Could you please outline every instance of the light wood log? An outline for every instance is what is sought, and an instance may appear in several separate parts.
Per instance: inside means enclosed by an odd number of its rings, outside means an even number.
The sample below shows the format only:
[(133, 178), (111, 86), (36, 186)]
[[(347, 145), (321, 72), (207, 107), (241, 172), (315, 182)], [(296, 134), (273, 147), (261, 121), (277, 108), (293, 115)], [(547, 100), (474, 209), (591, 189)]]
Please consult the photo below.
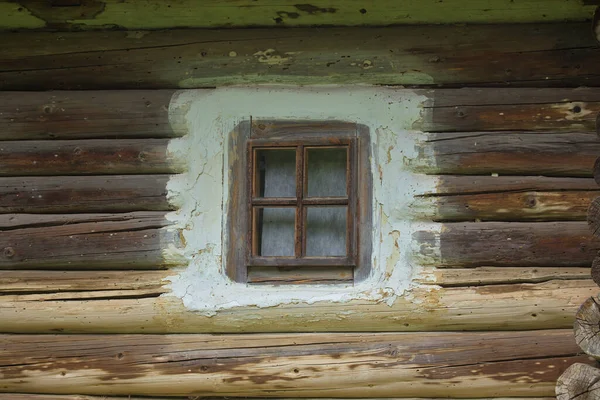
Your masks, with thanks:
[(437, 221), (461, 221), (476, 220), (499, 221), (531, 221), (586, 220), (590, 203), (599, 193), (600, 187), (591, 179), (577, 178), (516, 177), (468, 176), (441, 176), (438, 181), (435, 192), (418, 196), (412, 208)]
[[(145, 397), (129, 396), (125, 397), (117, 396), (97, 396), (75, 395), (55, 395), (33, 394), (11, 393), (0, 393), (0, 400), (174, 400), (178, 399), (185, 400), (202, 400), (196, 396), (175, 397), (169, 396), (168, 398), (160, 397)], [(464, 399), (456, 399), (459, 400), (555, 400), (555, 397), (531, 397), (521, 398), (517, 397), (505, 398), (499, 398)], [(441, 400), (445, 398), (406, 398), (408, 397), (396, 398), (393, 397), (389, 398), (367, 398), (370, 400)], [(318, 397), (320, 398), (279, 398), (279, 400), (349, 400), (357, 398), (335, 399)]]
[(170, 224), (162, 212), (144, 212), (146, 213), (117, 214), (111, 218), (104, 218), (100, 221), (76, 221), (60, 225), (14, 228), (0, 232), (0, 248), (3, 252), (0, 256), (0, 268), (7, 269), (19, 268), (94, 269), (162, 268), (176, 261), (166, 259), (166, 249), (179, 244), (177, 230), (160, 229)]
[(167, 152), (168, 139), (142, 139), (100, 140), (94, 140), (10, 141), (0, 142), (0, 176), (61, 175), (125, 174), (158, 174), (179, 172), (183, 170), (183, 166), (181, 162), (172, 158)]
[(589, 177), (593, 175), (595, 161), (600, 153), (600, 137), (590, 133), (538, 133), (506, 132), (444, 132), (432, 134), (427, 142), (421, 144), (421, 155), (414, 165), (417, 171), (435, 174), (455, 174), (488, 175), (492, 174), (511, 175), (532, 175)]
[[(170, 90), (155, 91), (123, 90), (107, 91), (35, 92), (0, 92), (0, 123), (3, 128), (0, 132), (0, 140), (51, 139), (122, 138), (174, 137), (185, 134), (185, 127), (169, 123), (169, 105), (174, 92)], [(177, 115), (180, 110), (172, 110), (173, 115)]]
[[(327, 28), (319, 30), (300, 28), (280, 30), (263, 29), (193, 30), (144, 31), (133, 34), (125, 31), (87, 32), (33, 32), (3, 33), (4, 45), (0, 51), (0, 90), (187, 88), (213, 87), (231, 84), (285, 83), (302, 84), (317, 84), (354, 83), (463, 86), (468, 85), (503, 86), (595, 86), (600, 83), (597, 67), (600, 57), (600, 50), (589, 33), (589, 23), (565, 23), (561, 24), (521, 24), (450, 26), (404, 26), (377, 28)], [(531, 120), (540, 107), (525, 112)], [(562, 121), (559, 125), (572, 125), (579, 121), (579, 117), (572, 121)], [(553, 107), (549, 105), (543, 108), (551, 113)]]
[(415, 259), (423, 265), (449, 267), (505, 266), (550, 267), (589, 267), (600, 248), (600, 240), (591, 235), (585, 222), (561, 222), (513, 223), (492, 222), (468, 223), (447, 223), (442, 226), (441, 234), (428, 231), (419, 231), (412, 236), (416, 250)]
[(249, 335), (123, 335), (6, 335), (0, 336), (0, 365), (3, 373), (0, 382), (1, 391), (71, 394), (75, 392), (92, 395), (170, 395), (278, 397), (287, 396), (375, 397), (398, 396), (458, 397), (483, 396), (548, 396), (554, 393), (556, 379), (570, 365), (576, 362), (585, 363), (588, 357), (579, 356), (570, 330), (522, 331), (521, 332), (445, 333), (291, 334)]
[(75, 213), (147, 211), (164, 211), (173, 209), (166, 199), (167, 192), (166, 185), (170, 177), (169, 175), (114, 175), (110, 176), (63, 176), (41, 177), (0, 177), (0, 213)]
[(577, 343), (585, 353), (600, 360), (600, 306), (596, 297), (590, 297), (581, 305), (576, 314), (576, 318), (574, 326), (575, 338)]
[(560, 268), (544, 267), (540, 268), (520, 267), (488, 267), (466, 268), (454, 268), (450, 269), (446, 268), (424, 267), (420, 272), (415, 281), (425, 284), (432, 284), (447, 287), (479, 286), (522, 283), (539, 283), (554, 280), (569, 280), (586, 279), (590, 277), (590, 272), (589, 268), (580, 268), (566, 267)]
[(528, 131), (569, 132), (596, 131), (595, 119), (600, 108), (600, 90), (596, 88), (578, 88), (574, 89), (558, 88), (554, 89), (542, 88), (500, 88), (493, 90), (486, 88), (464, 88), (456, 90), (446, 90), (436, 89), (425, 93), (428, 99), (423, 103), (422, 119), (414, 124), (415, 129), (432, 132), (443, 132), (512, 131)]
[(556, 396), (557, 400), (595, 400), (599, 398), (600, 394), (600, 369), (581, 363), (575, 363), (568, 368), (558, 379), (556, 387)]
[(275, 307), (235, 307), (207, 315), (187, 309), (179, 298), (169, 294), (153, 297), (76, 300), (62, 301), (13, 297), (0, 297), (0, 331), (8, 333), (44, 333), (61, 332), (84, 333), (143, 333), (262, 332), (403, 331), (507, 330), (565, 328), (572, 329), (576, 311), (587, 298), (596, 294), (598, 289), (592, 280), (555, 280), (537, 284), (490, 285), (478, 287), (460, 287), (438, 288), (427, 286), (413, 289), (399, 297), (390, 306), (384, 302), (371, 302), (367, 300), (355, 300), (342, 303), (327, 302), (283, 304)]

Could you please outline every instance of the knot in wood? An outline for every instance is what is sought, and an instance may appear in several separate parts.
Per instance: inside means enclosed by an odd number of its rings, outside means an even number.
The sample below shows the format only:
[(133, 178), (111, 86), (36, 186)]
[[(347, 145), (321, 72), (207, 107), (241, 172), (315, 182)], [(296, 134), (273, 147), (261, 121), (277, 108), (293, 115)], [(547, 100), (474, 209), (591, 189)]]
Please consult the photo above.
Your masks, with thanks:
[(3, 250), (3, 254), (6, 258), (10, 258), (14, 257), (16, 252), (15, 251), (13, 247), (5, 247)]

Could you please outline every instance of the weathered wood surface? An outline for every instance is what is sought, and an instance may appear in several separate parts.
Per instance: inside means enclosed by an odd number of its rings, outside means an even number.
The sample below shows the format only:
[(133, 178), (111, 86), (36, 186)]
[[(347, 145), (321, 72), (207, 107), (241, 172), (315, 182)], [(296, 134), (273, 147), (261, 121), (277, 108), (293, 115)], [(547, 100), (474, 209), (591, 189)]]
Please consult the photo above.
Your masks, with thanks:
[(409, 293), (395, 299), (390, 307), (386, 303), (357, 300), (341, 303), (326, 302), (285, 304), (275, 307), (240, 307), (217, 311), (213, 316), (187, 310), (179, 298), (167, 294), (159, 297), (120, 298), (80, 299), (74, 298), (61, 301), (52, 299), (52, 292), (45, 301), (41, 290), (36, 297), (0, 296), (0, 331), (7, 333), (44, 333), (61, 332), (84, 333), (137, 333), (266, 332), (399, 331), (516, 330), (565, 328), (572, 329), (576, 311), (586, 299), (597, 294), (598, 288), (591, 280), (556, 280), (535, 284), (515, 284), (438, 288), (428, 286), (412, 289)]
[(167, 194), (166, 185), (170, 177), (169, 175), (111, 175), (107, 176), (62, 176), (40, 177), (0, 177), (0, 213), (76, 213), (146, 211), (161, 211), (174, 209), (167, 200)]
[(415, 259), (424, 265), (450, 267), (503, 266), (552, 267), (589, 267), (600, 248), (600, 239), (592, 237), (586, 222), (554, 222), (520, 223), (487, 222), (477, 223), (445, 223), (440, 233), (425, 231), (416, 232), (412, 238), (416, 249)]
[[(170, 90), (152, 91), (111, 91), (11, 92), (0, 92), (0, 140), (58, 139), (125, 138), (173, 137), (185, 134), (185, 128), (169, 122), (169, 103), (175, 91)], [(0, 54), (13, 45), (4, 42)], [(186, 110), (171, 110), (172, 114), (175, 115)], [(40, 48), (41, 56), (46, 52)]]
[(443, 176), (438, 179), (435, 192), (417, 196), (411, 210), (437, 221), (533, 221), (586, 220), (589, 206), (592, 200), (600, 195), (600, 188), (593, 179), (579, 178), (518, 177), (510, 176), (504, 177), (482, 176)]
[(600, 394), (600, 369), (581, 363), (576, 363), (568, 367), (565, 371), (558, 379), (556, 387), (556, 400), (595, 400), (599, 398)]
[(137, 212), (125, 215), (117, 214), (99, 221), (78, 221), (75, 216), (73, 223), (56, 221), (60, 224), (28, 227), (14, 227), (0, 232), (0, 268), (6, 269), (25, 268), (31, 269), (40, 268), (67, 269), (104, 269), (161, 268), (176, 262), (166, 258), (167, 248), (178, 245), (178, 235), (176, 230), (161, 229), (169, 224), (163, 212)]
[(592, 234), (597, 237), (600, 237), (600, 197), (595, 197), (590, 203), (588, 207), (587, 214), (587, 222)]
[(591, 276), (594, 282), (600, 286), (600, 256), (598, 256), (594, 258), (591, 269)]
[(432, 0), (425, 0), (417, 3), (386, 0), (373, 0), (367, 3), (360, 0), (328, 1), (313, 1), (309, 4), (300, 4), (291, 0), (256, 2), (249, 0), (240, 0), (233, 2), (224, 2), (217, 0), (165, 2), (158, 0), (152, 0), (142, 3), (104, 0), (92, 2), (62, 2), (64, 6), (47, 2), (21, 0), (0, 3), (0, 29), (36, 29), (85, 30), (114, 28), (133, 29), (189, 28), (263, 26), (364, 25), (382, 25), (431, 23), (436, 24), (477, 23), (553, 22), (590, 20), (594, 7), (592, 3), (557, 0), (548, 0), (542, 3), (530, 0), (516, 4), (500, 0), (493, 0), (485, 3), (462, 1), (455, 2), (452, 6)]
[(167, 149), (169, 139), (127, 139), (115, 140), (93, 139), (86, 140), (7, 141), (0, 143), (0, 176), (62, 175), (125, 174), (160, 174), (181, 172), (183, 168), (182, 162), (172, 158)]
[(576, 318), (574, 326), (575, 338), (577, 343), (585, 353), (598, 359), (600, 359), (600, 306), (597, 297), (590, 297), (581, 305), (576, 314)]
[(594, 169), (594, 165), (600, 153), (600, 138), (592, 133), (558, 133), (504, 132), (444, 132), (430, 135), (428, 140), (420, 145), (420, 158), (414, 161), (416, 171), (434, 174), (457, 174), (488, 175), (494, 173), (509, 175), (535, 175), (581, 177), (592, 177)]
[[(236, 30), (181, 30), (132, 32), (31, 32), (3, 33), (4, 44), (0, 50), (0, 90), (187, 88), (210, 87), (232, 84), (280, 83), (313, 84), (354, 83), (465, 86), (592, 86), (600, 84), (597, 66), (600, 60), (600, 51), (587, 23), (565, 23), (561, 24), (522, 24), (447, 26), (403, 26), (379, 28), (326, 28), (322, 30), (299, 28), (280, 30), (258, 29)], [(597, 105), (589, 104), (587, 109), (598, 109)], [(562, 116), (566, 111), (555, 110)], [(552, 110), (550, 103), (544, 109)]]
[(480, 396), (548, 396), (554, 393), (556, 379), (570, 364), (589, 362), (585, 356), (579, 356), (570, 330), (549, 330), (545, 331), (462, 333), (306, 334), (234, 335), (219, 336), (201, 335), (134, 335), (116, 336), (94, 335), (0, 335), (0, 365), (3, 373), (0, 382), (1, 391), (52, 393), (71, 393), (121, 395), (270, 396), (342, 396), (369, 397), (404, 396), (457, 397)]
[(431, 132), (453, 132), (504, 131), (595, 132), (597, 115), (600, 110), (600, 90), (596, 88), (581, 88), (572, 89), (564, 88), (499, 88), (495, 90), (472, 88), (465, 88), (454, 90), (433, 90), (422, 92), (427, 98), (423, 104), (422, 119), (414, 124), (414, 128)]
[[(125, 397), (119, 396), (97, 396), (75, 395), (54, 395), (34, 394), (12, 393), (0, 393), (0, 400), (178, 400), (200, 400), (200, 398), (187, 396), (183, 397), (175, 397), (169, 396), (168, 398), (160, 397), (147, 397), (129, 396)], [(386, 398), (368, 398), (371, 400), (441, 400), (444, 398), (411, 398), (403, 397), (401, 398), (390, 397)], [(494, 400), (555, 400), (555, 397), (528, 397), (524, 398), (514, 397), (509, 398), (494, 398)], [(318, 397), (320, 398), (301, 398), (307, 400), (336, 400), (336, 399)], [(280, 398), (280, 400), (299, 400), (299, 398)], [(487, 399), (468, 399), (470, 400), (493, 400), (487, 397)], [(339, 400), (348, 400), (357, 398), (343, 398), (345, 399), (336, 398)], [(212, 396), (211, 400), (216, 400)], [(459, 400), (468, 400), (466, 399), (456, 399)]]
[[(574, 280), (589, 279), (590, 275), (590, 268), (582, 268), (564, 267), (560, 268), (546, 267), (537, 268), (525, 267), (487, 267), (465, 268), (454, 268), (450, 269), (446, 268), (424, 267), (415, 280), (420, 283), (425, 284), (432, 284), (444, 287), (454, 287), (496, 285), (516, 283), (536, 283), (547, 282), (553, 280)], [(0, 291), (2, 291), (1, 278), (0, 274)]]

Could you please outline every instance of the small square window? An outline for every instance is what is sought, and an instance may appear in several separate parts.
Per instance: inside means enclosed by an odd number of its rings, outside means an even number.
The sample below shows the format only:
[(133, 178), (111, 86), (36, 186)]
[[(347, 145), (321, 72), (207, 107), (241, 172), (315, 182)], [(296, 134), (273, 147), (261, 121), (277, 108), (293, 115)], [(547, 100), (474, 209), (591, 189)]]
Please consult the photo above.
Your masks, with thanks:
[(362, 279), (367, 276), (370, 266), (371, 240), (371, 182), (368, 132), (365, 127), (352, 123), (332, 121), (321, 122), (283, 121), (251, 121), (241, 123), (230, 136), (230, 197), (228, 213), (228, 230), (227, 273), (234, 281), (252, 283), (347, 283)]

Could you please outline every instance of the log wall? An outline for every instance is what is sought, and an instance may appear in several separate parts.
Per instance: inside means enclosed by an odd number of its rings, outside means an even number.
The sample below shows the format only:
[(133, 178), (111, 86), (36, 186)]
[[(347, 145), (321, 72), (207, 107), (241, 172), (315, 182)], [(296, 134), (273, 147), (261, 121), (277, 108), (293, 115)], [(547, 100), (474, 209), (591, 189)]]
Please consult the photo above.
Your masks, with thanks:
[(165, 257), (166, 245), (178, 246), (180, 238), (164, 215), (177, 208), (167, 200), (166, 183), (173, 174), (185, 172), (184, 166), (168, 152), (169, 140), (186, 133), (180, 119), (168, 112), (173, 91), (0, 92), (0, 242), (0, 399), (80, 399), (70, 395), (149, 396), (351, 397), (450, 397), (455, 398), (552, 397), (556, 378), (573, 362), (595, 363), (579, 353), (570, 330), (576, 310), (585, 299), (598, 293), (588, 269), (600, 248), (600, 241), (592, 237), (585, 221), (587, 206), (600, 190), (593, 178), (594, 163), (600, 154), (596, 125), (600, 92), (595, 89), (440, 89), (419, 91), (427, 97), (415, 129), (429, 132), (418, 145), (419, 159), (409, 161), (412, 169), (437, 180), (435, 191), (415, 194), (414, 218), (441, 224), (439, 234), (424, 230), (412, 237), (412, 259), (424, 268), (415, 279), (421, 285), (390, 305), (362, 300), (339, 303), (292, 304), (263, 308), (234, 308), (209, 316), (187, 310), (181, 300), (170, 295), (169, 280), (182, 261)]

